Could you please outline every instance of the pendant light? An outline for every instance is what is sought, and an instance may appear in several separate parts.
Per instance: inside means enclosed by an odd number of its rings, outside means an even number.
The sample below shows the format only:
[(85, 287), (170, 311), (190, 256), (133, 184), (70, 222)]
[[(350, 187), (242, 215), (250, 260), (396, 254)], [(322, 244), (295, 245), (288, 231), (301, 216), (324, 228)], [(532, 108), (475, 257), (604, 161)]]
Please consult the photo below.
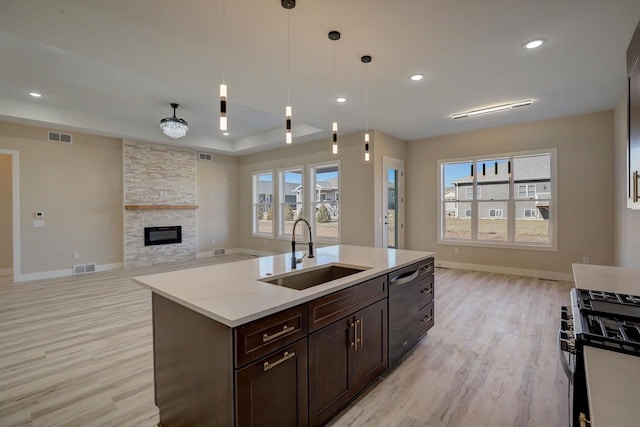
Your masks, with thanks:
[(227, 111), (226, 107), (227, 93), (227, 86), (225, 82), (224, 64), (225, 52), (225, 0), (222, 0), (222, 59), (223, 57), (222, 66), (222, 82), (220, 85), (220, 121), (219, 126), (220, 130), (224, 131), (228, 131), (227, 120)]
[(174, 111), (172, 117), (168, 117), (161, 120), (160, 126), (164, 134), (174, 139), (182, 138), (187, 134), (188, 130), (188, 123), (184, 119), (176, 117), (176, 110), (180, 105), (176, 103), (172, 103), (170, 104)]
[[(336, 111), (337, 107), (334, 103), (334, 120), (332, 124), (332, 139), (333, 143), (332, 148), (332, 154), (338, 154), (338, 138), (337, 134), (338, 130), (337, 115)], [(333, 43), (333, 100), (337, 99), (336, 96), (336, 66), (335, 47), (335, 43)], [(335, 42), (340, 39), (341, 35), (339, 31), (330, 31), (328, 34), (329, 39)]]
[(364, 158), (366, 162), (370, 161), (370, 155), (369, 146), (370, 138), (369, 140), (368, 119), (369, 113), (368, 90), (368, 65), (372, 60), (371, 56), (366, 55), (361, 57), (361, 62), (365, 64), (365, 104), (366, 112), (365, 116), (366, 118), (366, 122), (364, 138), (365, 147)]
[(281, 4), (283, 8), (287, 9), (287, 104), (285, 110), (285, 117), (286, 125), (285, 140), (286, 144), (292, 144), (292, 131), (291, 127), (292, 121), (292, 109), (290, 101), (290, 10), (294, 8), (296, 4), (296, 0), (281, 0)]

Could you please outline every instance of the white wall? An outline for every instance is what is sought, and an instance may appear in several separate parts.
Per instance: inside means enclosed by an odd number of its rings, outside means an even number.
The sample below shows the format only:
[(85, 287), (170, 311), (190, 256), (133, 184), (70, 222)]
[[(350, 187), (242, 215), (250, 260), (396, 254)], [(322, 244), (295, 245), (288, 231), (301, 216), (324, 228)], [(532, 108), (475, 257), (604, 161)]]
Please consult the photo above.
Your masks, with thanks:
[(640, 268), (640, 211), (627, 209), (627, 189), (628, 181), (627, 168), (628, 119), (627, 112), (627, 102), (626, 97), (617, 105), (615, 111), (614, 140), (615, 180), (613, 189), (615, 198), (615, 265), (633, 268)]
[[(238, 247), (238, 203), (241, 197), (238, 191), (238, 158), (234, 157), (214, 154), (211, 161), (197, 161), (197, 197), (199, 208), (197, 212), (197, 247), (198, 253), (210, 252), (217, 248), (229, 249)], [(211, 242), (215, 239), (215, 244)]]
[(12, 224), (12, 156), (0, 153), (0, 270), (13, 268), (13, 247)]
[[(436, 258), (445, 261), (571, 274), (571, 263), (582, 262), (583, 256), (588, 256), (593, 264), (611, 265), (614, 259), (613, 192), (613, 112), (608, 111), (577, 116), (501, 127), (408, 142), (406, 151), (407, 215), (407, 249), (434, 250), (437, 254)], [(558, 183), (558, 252), (553, 252), (461, 246), (457, 255), (453, 245), (437, 245), (438, 199), (438, 160), (469, 156), (478, 156), (548, 148), (557, 147)]]

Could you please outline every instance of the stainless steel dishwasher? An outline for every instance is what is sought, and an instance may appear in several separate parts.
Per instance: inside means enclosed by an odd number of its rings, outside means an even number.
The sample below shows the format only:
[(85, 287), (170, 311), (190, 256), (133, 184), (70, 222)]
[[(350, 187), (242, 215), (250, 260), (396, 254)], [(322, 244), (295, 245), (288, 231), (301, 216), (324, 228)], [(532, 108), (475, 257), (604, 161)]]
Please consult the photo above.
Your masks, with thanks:
[(419, 342), (434, 324), (434, 258), (430, 258), (396, 271), (389, 274), (389, 365), (393, 366), (399, 359)]

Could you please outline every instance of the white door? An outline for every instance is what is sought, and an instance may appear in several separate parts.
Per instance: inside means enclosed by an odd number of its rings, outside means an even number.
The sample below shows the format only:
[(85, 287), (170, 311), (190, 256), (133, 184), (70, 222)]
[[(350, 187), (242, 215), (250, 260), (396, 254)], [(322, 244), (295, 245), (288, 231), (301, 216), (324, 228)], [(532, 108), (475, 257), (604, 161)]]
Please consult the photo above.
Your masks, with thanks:
[(387, 157), (383, 157), (383, 177), (382, 211), (383, 215), (382, 228), (382, 246), (385, 248), (404, 248), (404, 162), (399, 160)]

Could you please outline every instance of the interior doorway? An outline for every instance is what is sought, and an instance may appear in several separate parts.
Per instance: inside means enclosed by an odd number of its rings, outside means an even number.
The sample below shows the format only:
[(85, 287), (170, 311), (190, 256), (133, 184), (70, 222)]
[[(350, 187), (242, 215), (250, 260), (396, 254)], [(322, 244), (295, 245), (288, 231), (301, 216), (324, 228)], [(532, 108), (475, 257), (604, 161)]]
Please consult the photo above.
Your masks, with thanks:
[(399, 249), (404, 247), (404, 204), (405, 200), (404, 191), (404, 162), (400, 160), (387, 157), (383, 157), (383, 185), (382, 210), (383, 214), (382, 229), (383, 248), (394, 248)]
[(14, 283), (20, 281), (20, 249), (19, 230), (20, 226), (19, 221), (19, 156), (18, 151), (12, 150), (0, 149), (0, 279), (4, 283), (10, 277)]

